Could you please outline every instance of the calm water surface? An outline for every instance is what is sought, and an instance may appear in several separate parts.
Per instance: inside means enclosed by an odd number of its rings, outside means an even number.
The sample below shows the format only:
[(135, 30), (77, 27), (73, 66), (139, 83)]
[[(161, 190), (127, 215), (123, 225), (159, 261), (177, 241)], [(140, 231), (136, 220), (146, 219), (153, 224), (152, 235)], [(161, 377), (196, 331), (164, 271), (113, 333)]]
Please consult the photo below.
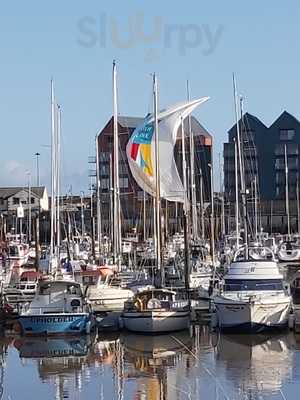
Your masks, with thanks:
[(153, 337), (124, 333), (112, 335), (101, 335), (97, 337), (65, 339), (13, 339), (7, 338), (1, 340), (1, 384), (0, 399), (16, 399), (25, 400), (44, 399), (130, 399), (140, 400), (169, 399), (231, 399), (300, 399), (300, 337), (290, 333), (278, 335), (227, 335), (211, 334), (207, 327), (195, 327), (191, 332)]
[[(154, 400), (158, 399), (173, 400), (189, 399), (218, 400), (279, 400), (300, 400), (300, 336), (290, 332), (274, 335), (223, 335), (210, 332), (210, 328), (196, 326), (189, 332), (154, 337), (124, 333), (107, 335), (101, 334), (91, 337), (49, 339), (11, 338), (0, 338), (0, 400), (100, 399), (141, 400)], [(297, 268), (285, 270), (286, 280), (290, 282)]]

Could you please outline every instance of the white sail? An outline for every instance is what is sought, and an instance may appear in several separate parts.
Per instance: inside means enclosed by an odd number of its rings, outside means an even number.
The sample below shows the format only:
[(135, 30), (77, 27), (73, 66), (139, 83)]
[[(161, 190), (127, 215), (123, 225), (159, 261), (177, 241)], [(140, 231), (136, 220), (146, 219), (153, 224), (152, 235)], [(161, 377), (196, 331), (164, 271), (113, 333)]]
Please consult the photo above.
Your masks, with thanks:
[[(169, 201), (180, 202), (184, 203), (184, 189), (179, 175), (174, 157), (174, 148), (176, 141), (178, 129), (182, 121), (197, 107), (208, 99), (208, 96), (197, 100), (177, 104), (167, 109), (162, 111), (158, 115), (158, 133), (159, 141), (158, 145), (159, 153), (159, 161), (160, 191), (161, 197)], [(150, 195), (155, 196), (156, 189), (155, 166), (155, 152), (153, 115), (146, 117), (142, 125), (136, 128), (127, 144), (126, 151), (130, 168), (133, 176), (140, 187)]]

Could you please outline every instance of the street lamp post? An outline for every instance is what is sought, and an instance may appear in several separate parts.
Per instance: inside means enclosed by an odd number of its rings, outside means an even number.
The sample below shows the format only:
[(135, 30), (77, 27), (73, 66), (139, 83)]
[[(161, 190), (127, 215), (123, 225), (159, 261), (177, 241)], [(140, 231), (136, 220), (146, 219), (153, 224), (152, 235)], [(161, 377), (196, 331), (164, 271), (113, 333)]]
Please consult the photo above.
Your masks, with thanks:
[(39, 166), (39, 159), (40, 153), (38, 152), (35, 153), (36, 159), (36, 179), (37, 187), (41, 186), (40, 185), (40, 181)]

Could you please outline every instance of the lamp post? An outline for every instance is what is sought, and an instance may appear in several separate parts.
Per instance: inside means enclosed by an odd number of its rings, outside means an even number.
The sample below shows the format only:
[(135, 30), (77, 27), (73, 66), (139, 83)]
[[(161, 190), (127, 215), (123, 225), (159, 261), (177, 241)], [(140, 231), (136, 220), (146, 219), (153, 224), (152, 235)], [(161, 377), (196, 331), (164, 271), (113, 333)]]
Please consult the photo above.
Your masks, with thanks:
[(28, 205), (28, 241), (30, 245), (31, 239), (31, 230), (32, 232), (31, 224), (32, 220), (31, 222), (31, 174), (28, 170), (27, 174), (28, 178), (28, 201), (27, 199)]
[(39, 159), (40, 153), (38, 152), (35, 153), (36, 159), (36, 179), (37, 187), (41, 186), (40, 185), (40, 181), (39, 166)]

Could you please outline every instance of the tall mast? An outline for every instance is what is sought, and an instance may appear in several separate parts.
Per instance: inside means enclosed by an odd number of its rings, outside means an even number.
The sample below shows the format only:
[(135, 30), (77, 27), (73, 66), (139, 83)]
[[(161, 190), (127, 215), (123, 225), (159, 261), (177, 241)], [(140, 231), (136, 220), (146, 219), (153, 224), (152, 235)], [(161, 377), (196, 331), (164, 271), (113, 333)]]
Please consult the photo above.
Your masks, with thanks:
[(102, 238), (101, 216), (101, 212), (100, 191), (100, 181), (99, 160), (99, 151), (98, 136), (97, 134), (95, 139), (96, 149), (96, 181), (97, 179), (96, 186), (97, 206), (97, 233), (98, 249), (99, 253), (100, 253)]
[(120, 232), (120, 217), (119, 178), (119, 148), (118, 125), (118, 119), (117, 96), (117, 73), (116, 64), (113, 60), (113, 127), (114, 149), (114, 154), (113, 158), (114, 164), (113, 173), (114, 171), (113, 188), (114, 199), (113, 206), (113, 219), (114, 217), (113, 226), (114, 227), (113, 238), (114, 242), (113, 247), (114, 262), (117, 263), (120, 269), (120, 261), (121, 263), (120, 255), (121, 251), (120, 250), (121, 243)]
[(143, 191), (143, 240), (146, 241), (146, 194), (144, 190)]
[(214, 214), (214, 192), (213, 165), (213, 153), (212, 151), (211, 156), (210, 171), (211, 191), (211, 252), (212, 264), (214, 268), (215, 266), (215, 233)]
[(55, 221), (54, 217), (55, 213), (55, 165), (54, 159), (55, 143), (55, 110), (54, 87), (53, 78), (51, 81), (51, 225), (50, 232), (51, 230), (50, 243), (50, 256), (54, 256), (54, 231)]
[(287, 223), (288, 235), (288, 239), (290, 239), (290, 233), (291, 235), (290, 228), (290, 224), (289, 205), (289, 193), (288, 174), (288, 168), (287, 151), (287, 147), (285, 144), (284, 148), (285, 164), (285, 195), (286, 207)]
[(255, 224), (255, 240), (257, 240), (258, 236), (258, 215), (257, 198), (257, 177), (255, 174), (254, 181), (254, 204)]
[(161, 274), (161, 285), (164, 286), (164, 273), (162, 268), (161, 255), (161, 231), (160, 229), (161, 225), (161, 221), (160, 198), (160, 182), (159, 159), (159, 153), (158, 130), (158, 87), (156, 75), (155, 73), (153, 76), (153, 104), (154, 126), (155, 148), (155, 173), (156, 191), (154, 204), (155, 226), (155, 239), (156, 255), (157, 267)]
[(184, 121), (181, 116), (181, 129), (182, 151), (182, 160), (183, 176), (184, 198), (183, 212), (184, 232), (184, 244), (185, 266), (185, 286), (187, 291), (189, 291), (189, 274), (190, 270), (189, 265), (190, 260), (189, 251), (189, 242), (190, 242), (188, 226), (189, 226), (189, 208), (187, 190), (187, 176), (186, 172), (187, 168), (186, 157), (185, 146)]
[(187, 214), (188, 208), (187, 189), (187, 175), (186, 171), (187, 167), (186, 159), (185, 144), (185, 140), (183, 119), (181, 116), (181, 132), (182, 152), (182, 163), (183, 177), (184, 197), (184, 213)]
[(28, 242), (30, 245), (32, 233), (32, 224), (31, 207), (31, 175), (29, 171), (28, 176)]
[(297, 227), (298, 235), (300, 232), (300, 212), (299, 195), (299, 173), (297, 173), (297, 181), (296, 194), (297, 210)]
[(219, 175), (220, 183), (219, 188), (221, 199), (221, 219), (220, 223), (221, 227), (221, 235), (224, 239), (226, 231), (225, 226), (225, 207), (224, 200), (225, 202), (224, 195), (223, 185), (222, 176), (222, 168), (221, 159), (221, 155), (219, 152), (219, 169), (220, 177)]
[(201, 237), (203, 241), (205, 238), (205, 229), (204, 212), (204, 206), (203, 189), (203, 176), (201, 166), (200, 169), (200, 205), (201, 223)]
[[(193, 133), (191, 127), (191, 116), (189, 113), (188, 120), (189, 145), (190, 147), (190, 180), (191, 200), (192, 222), (192, 236), (194, 240), (198, 239), (199, 235), (198, 228), (197, 207), (196, 200), (196, 195), (195, 176), (194, 143), (194, 138)], [(190, 96), (189, 81), (187, 81), (187, 98), (190, 102)]]
[(248, 236), (247, 221), (246, 198), (246, 192), (244, 176), (244, 171), (242, 159), (241, 142), (240, 127), (238, 113), (238, 106), (237, 91), (235, 77), (233, 73), (233, 79), (234, 99), (234, 103), (236, 123), (237, 133), (238, 154), (239, 156), (239, 167), (240, 173), (241, 191), (242, 203), (243, 217), (244, 233), (245, 239), (244, 237), (246, 248), (248, 244)]
[(234, 154), (235, 162), (235, 219), (236, 239), (236, 244), (237, 250), (239, 247), (239, 238), (240, 234), (239, 229), (239, 192), (238, 173), (238, 149), (237, 140), (235, 140), (234, 145), (235, 150)]
[(57, 242), (57, 247), (59, 252), (60, 240), (60, 170), (61, 142), (61, 109), (59, 105), (57, 107), (57, 125), (56, 146), (56, 181), (57, 193), (56, 208), (56, 222)]

